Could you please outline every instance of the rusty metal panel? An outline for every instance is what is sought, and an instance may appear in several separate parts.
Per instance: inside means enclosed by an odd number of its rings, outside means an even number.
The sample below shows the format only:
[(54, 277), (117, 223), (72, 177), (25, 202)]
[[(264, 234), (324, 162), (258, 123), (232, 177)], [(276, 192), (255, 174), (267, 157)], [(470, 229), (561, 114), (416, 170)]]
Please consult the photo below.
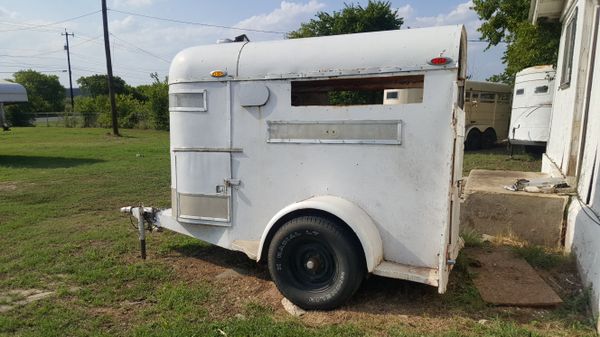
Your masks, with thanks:
[(376, 144), (401, 145), (401, 131), (402, 123), (398, 120), (377, 121), (363, 120), (341, 120), (339, 121), (268, 121), (268, 142), (273, 143), (321, 143), (342, 144), (346, 143), (353, 144)]

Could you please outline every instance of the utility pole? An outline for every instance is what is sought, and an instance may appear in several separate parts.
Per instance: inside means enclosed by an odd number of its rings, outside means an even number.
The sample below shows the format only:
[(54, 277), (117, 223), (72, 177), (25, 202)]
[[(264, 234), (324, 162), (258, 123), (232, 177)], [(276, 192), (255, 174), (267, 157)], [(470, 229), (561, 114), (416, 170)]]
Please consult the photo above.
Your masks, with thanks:
[(102, 15), (103, 21), (104, 39), (105, 49), (107, 68), (109, 96), (110, 98), (112, 123), (113, 135), (119, 136), (117, 114), (115, 98), (113, 84), (113, 77), (111, 57), (108, 26), (107, 9), (106, 0), (101, 0), (102, 6)]
[(65, 49), (67, 53), (68, 69), (69, 76), (70, 94), (71, 108), (71, 112), (74, 112), (74, 98), (72, 80), (72, 76), (70, 58), (69, 36), (74, 37), (74, 33), (68, 33), (66, 27), (65, 29), (65, 33), (61, 33), (61, 35), (65, 36), (66, 42)]

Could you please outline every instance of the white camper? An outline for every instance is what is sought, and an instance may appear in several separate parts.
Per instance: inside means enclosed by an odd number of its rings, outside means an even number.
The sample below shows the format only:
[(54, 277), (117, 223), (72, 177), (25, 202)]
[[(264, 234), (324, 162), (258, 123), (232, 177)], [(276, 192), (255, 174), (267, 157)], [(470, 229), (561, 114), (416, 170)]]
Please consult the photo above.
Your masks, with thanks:
[(5, 115), (4, 109), (4, 105), (7, 104), (22, 102), (27, 102), (28, 100), (26, 89), (20, 84), (6, 81), (0, 79), (0, 125), (5, 131), (9, 129)]
[[(340, 305), (354, 293), (367, 273), (428, 284), (445, 293), (449, 274), (461, 245), (459, 237), (459, 192), (462, 168), (464, 117), (461, 109), (466, 65), (466, 35), (462, 26), (401, 30), (263, 42), (235, 42), (189, 48), (179, 53), (172, 62), (169, 74), (172, 208), (160, 211), (154, 208), (126, 207), (121, 210), (137, 217), (142, 241), (145, 221), (225, 248), (244, 252), (249, 258), (266, 263), (279, 290), (294, 303), (305, 309), (329, 309)], [(422, 88), (422, 101), (393, 105), (382, 105), (383, 91), (390, 88)]]
[(516, 74), (511, 119), (509, 133), (509, 142), (513, 145), (520, 145), (545, 147), (548, 140), (550, 129), (550, 122), (554, 89), (555, 69), (550, 65), (542, 65), (524, 69)]

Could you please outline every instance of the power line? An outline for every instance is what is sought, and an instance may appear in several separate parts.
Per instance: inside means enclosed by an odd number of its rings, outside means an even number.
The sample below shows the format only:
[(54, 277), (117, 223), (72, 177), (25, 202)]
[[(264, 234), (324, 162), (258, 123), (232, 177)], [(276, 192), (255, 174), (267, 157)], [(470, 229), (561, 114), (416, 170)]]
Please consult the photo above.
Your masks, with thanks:
[(1, 54), (0, 53), (0, 57), (17, 58), (28, 58), (47, 59), (53, 59), (62, 60), (64, 59), (59, 57), (45, 56), (37, 56), (19, 55)]
[[(472, 39), (468, 39), (467, 42), (474, 43), (489, 43), (489, 41), (481, 40)], [(505, 41), (502, 40), (497, 43), (501, 43), (505, 44), (509, 42)]]
[[(31, 69), (37, 72), (46, 73), (63, 73), (68, 71), (66, 69), (60, 70), (45, 70)], [(0, 71), (0, 73), (14, 74), (16, 72), (12, 71)]]
[(63, 23), (76, 20), (85, 17), (99, 13), (102, 10), (97, 10), (95, 11), (83, 14), (73, 17), (65, 19), (55, 22), (46, 24), (36, 25), (25, 23), (21, 23), (21, 25), (26, 25), (29, 27), (19, 28), (20, 29), (1, 30), (0, 33), (3, 32), (19, 31), (24, 30), (28, 30), (47, 27), (52, 26)]
[(243, 31), (247, 31), (263, 33), (276, 34), (285, 35), (286, 32), (277, 31), (246, 28), (242, 28), (230, 26), (211, 24), (189, 21), (167, 18), (153, 16), (137, 13), (112, 9), (108, 9), (111, 11), (129, 15), (147, 18), (157, 20), (190, 25), (195, 25), (207, 27), (227, 29), (234, 30)]
[(170, 61), (165, 59), (146, 50), (136, 46), (133, 44), (118, 37), (112, 33), (109, 34), (114, 37), (116, 39), (129, 45), (135, 49), (136, 49), (146, 54), (156, 58), (163, 61), (163, 62), (170, 63)]

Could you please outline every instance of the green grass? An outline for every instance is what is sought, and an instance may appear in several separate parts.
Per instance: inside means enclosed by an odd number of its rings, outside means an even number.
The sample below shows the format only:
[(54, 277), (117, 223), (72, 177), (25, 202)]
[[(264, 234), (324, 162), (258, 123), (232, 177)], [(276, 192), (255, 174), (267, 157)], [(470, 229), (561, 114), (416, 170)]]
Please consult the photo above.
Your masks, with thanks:
[(473, 229), (464, 229), (466, 230), (462, 230), (460, 236), (463, 240), (465, 245), (465, 247), (479, 247), (483, 246), (483, 241), (480, 233), (479, 233)]
[(468, 176), (469, 172), (474, 169), (502, 170), (525, 171), (541, 171), (541, 154), (532, 154), (525, 152), (524, 148), (515, 146), (512, 159), (506, 147), (500, 146), (491, 149), (476, 151), (464, 151), (463, 176)]
[[(34, 288), (55, 291), (53, 296), (0, 314), (0, 336), (307, 336), (417, 336), (440, 335), (433, 328), (440, 324), (447, 324), (444, 336), (524, 336), (533, 330), (533, 335), (593, 336), (593, 330), (578, 314), (582, 299), (574, 299), (572, 306), (558, 317), (547, 318), (543, 323), (551, 326), (515, 323), (511, 317), (494, 319), (500, 312), (482, 302), (461, 260), (453, 274), (453, 280), (447, 295), (439, 296), (433, 288), (409, 283), (409, 298), (400, 310), (419, 307), (413, 318), (431, 325), (431, 330), (416, 326), (395, 324), (392, 316), (389, 323), (374, 325), (370, 323), (382, 314), (365, 312), (343, 321), (316, 323), (306, 319), (291, 318), (270, 306), (250, 298), (237, 299), (244, 305), (241, 315), (224, 309), (237, 294), (227, 293), (216, 284), (200, 277), (193, 278), (181, 276), (173, 266), (174, 261), (193, 258), (198, 251), (211, 253), (210, 247), (200, 241), (168, 232), (148, 235), (150, 259), (142, 262), (138, 257), (138, 241), (128, 219), (117, 212), (120, 206), (141, 204), (163, 207), (170, 207), (169, 137), (167, 132), (132, 130), (122, 130), (124, 137), (112, 137), (104, 129), (56, 128), (36, 127), (15, 129), (0, 134), (0, 286), (0, 294), (12, 289)], [(481, 316), (490, 319), (494, 324), (482, 326), (476, 323)], [(362, 310), (359, 306), (346, 309), (349, 314)], [(335, 318), (338, 313), (334, 312), (325, 318)]]

